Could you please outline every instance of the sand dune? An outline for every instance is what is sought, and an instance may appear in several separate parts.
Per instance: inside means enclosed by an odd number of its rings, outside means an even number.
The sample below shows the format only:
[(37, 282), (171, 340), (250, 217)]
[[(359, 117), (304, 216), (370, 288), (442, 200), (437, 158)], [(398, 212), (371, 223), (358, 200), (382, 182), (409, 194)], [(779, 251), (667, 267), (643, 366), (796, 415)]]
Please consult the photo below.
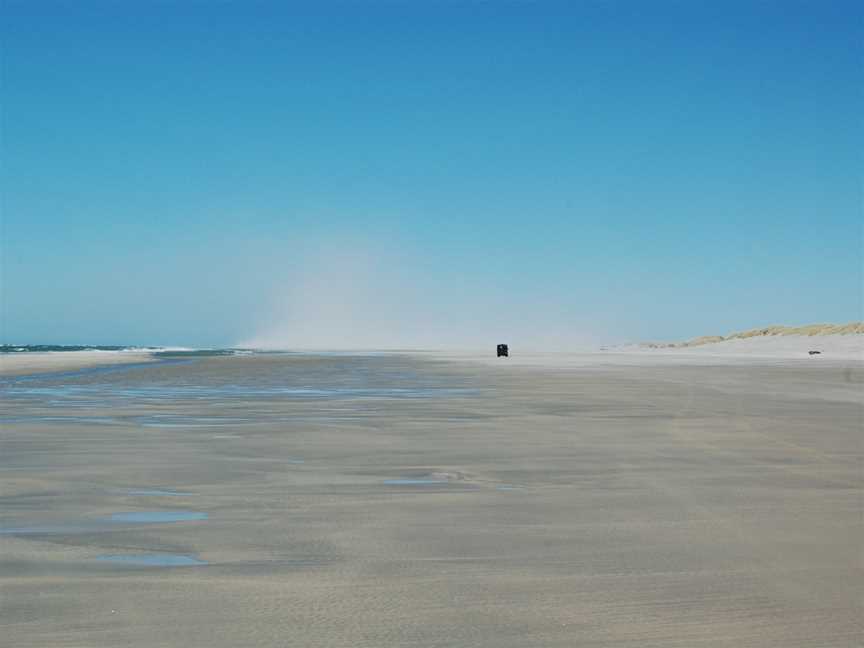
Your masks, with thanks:
[(820, 352), (813, 359), (839, 359), (864, 360), (864, 334), (834, 334), (818, 335), (782, 334), (769, 336), (729, 337), (718, 341), (662, 348), (652, 348), (646, 350), (653, 353), (714, 357), (729, 356), (770, 357), (809, 357), (812, 350)]
[(826, 336), (841, 335), (864, 334), (864, 322), (852, 322), (847, 324), (836, 325), (832, 324), (817, 324), (801, 326), (782, 326), (778, 325), (752, 329), (746, 331), (733, 333), (726, 336), (704, 336), (682, 343), (681, 346), (694, 346), (736, 339), (745, 339), (757, 337), (782, 336)]
[(846, 324), (810, 324), (803, 326), (766, 326), (724, 335), (705, 335), (682, 342), (648, 342), (639, 346), (652, 349), (669, 349), (693, 347), (716, 344), (736, 340), (765, 339), (778, 337), (832, 339), (838, 336), (850, 336), (853, 340), (864, 334), (864, 322), (850, 322)]

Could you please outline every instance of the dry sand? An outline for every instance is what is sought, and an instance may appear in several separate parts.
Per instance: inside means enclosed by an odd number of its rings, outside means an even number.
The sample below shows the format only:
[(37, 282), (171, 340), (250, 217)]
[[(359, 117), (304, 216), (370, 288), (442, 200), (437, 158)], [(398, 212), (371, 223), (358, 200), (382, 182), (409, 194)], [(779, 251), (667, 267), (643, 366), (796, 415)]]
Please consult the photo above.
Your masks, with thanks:
[(629, 354), (639, 353), (648, 354), (655, 357), (692, 357), (739, 358), (748, 361), (765, 358), (800, 358), (807, 357), (810, 351), (819, 351), (822, 359), (864, 361), (864, 334), (858, 333), (833, 334), (829, 333), (799, 334), (785, 332), (781, 334), (756, 335), (738, 334), (710, 342), (687, 343), (669, 346), (659, 345), (637, 345), (609, 349), (610, 352), (621, 352)]
[(822, 360), (851, 360), (864, 361), (864, 334), (834, 334), (830, 335), (791, 335), (756, 337), (739, 337), (712, 343), (678, 349), (661, 349), (657, 351), (710, 356), (765, 357), (783, 357), (788, 358), (805, 357), (812, 351), (819, 351)]
[(125, 351), (53, 351), (51, 352), (25, 352), (0, 354), (0, 375), (19, 375), (77, 369), (96, 366), (144, 362), (154, 359), (149, 352)]
[[(500, 360), (487, 352), (466, 351), (415, 353), (417, 357), (435, 358), (500, 367), (505, 361), (508, 366), (525, 366), (539, 369), (591, 367), (598, 366), (750, 365), (754, 363), (766, 364), (791, 362), (790, 367), (804, 366), (800, 362), (832, 366), (864, 363), (864, 334), (842, 334), (838, 335), (808, 336), (798, 335), (737, 338), (697, 346), (655, 347), (640, 345), (631, 345), (579, 352), (539, 352), (512, 347), (509, 359)], [(819, 355), (810, 355), (809, 351), (819, 351)]]
[[(71, 393), (56, 381), (32, 382), (0, 403), (5, 422), (0, 439), (0, 638), (14, 648), (79, 647), (453, 647), (845, 647), (862, 646), (862, 364), (821, 358), (676, 362), (673, 356), (595, 354), (544, 367), (542, 358), (520, 362), (518, 352), (511, 362), (452, 362), (440, 355), (308, 359), (266, 356), (211, 358), (185, 364), (155, 364), (110, 374), (115, 396), (99, 402), (99, 376), (77, 378)], [(163, 385), (248, 384), (269, 375), (290, 385), (324, 371), (365, 384), (409, 374), (457, 392), (427, 397), (376, 396), (341, 398), (277, 394), (218, 399), (192, 389), (170, 396), (155, 389)], [(98, 560), (99, 555), (186, 555), (209, 564), (185, 567), (139, 567)], [(168, 523), (107, 521), (113, 513), (186, 510), (206, 514), (208, 519)]]
[[(747, 341), (753, 345), (744, 348), (753, 349), (758, 349), (763, 342), (768, 341), (773, 345), (790, 343), (793, 347), (806, 346), (807, 341), (811, 344), (819, 344), (822, 339), (833, 339), (836, 343), (845, 338), (848, 345), (849, 338), (861, 340), (864, 336), (864, 322), (857, 321), (844, 324), (817, 324), (801, 326), (771, 326), (756, 328), (724, 335), (708, 335), (695, 338), (683, 342), (665, 343), (644, 343), (638, 346), (650, 348), (678, 348), (699, 347), (705, 345), (713, 346), (717, 343), (735, 341)], [(785, 342), (781, 339), (788, 336), (794, 339)]]

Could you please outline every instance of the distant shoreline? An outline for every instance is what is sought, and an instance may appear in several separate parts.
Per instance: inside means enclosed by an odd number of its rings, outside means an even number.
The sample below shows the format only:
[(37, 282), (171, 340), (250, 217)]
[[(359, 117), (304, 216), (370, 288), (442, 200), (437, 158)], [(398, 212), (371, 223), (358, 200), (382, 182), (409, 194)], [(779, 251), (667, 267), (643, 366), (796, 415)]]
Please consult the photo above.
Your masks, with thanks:
[(150, 351), (82, 351), (60, 351), (4, 353), (0, 355), (0, 376), (15, 376), (85, 368), (105, 365), (128, 364), (145, 362), (158, 360)]
[[(512, 357), (505, 360), (494, 359), (486, 350), (467, 351), (445, 350), (400, 352), (430, 359), (517, 365), (559, 366), (629, 362), (638, 364), (679, 360), (685, 362), (727, 359), (733, 361), (806, 358), (811, 355), (825, 360), (864, 361), (864, 321), (841, 325), (823, 324), (796, 327), (784, 326), (769, 326), (722, 336), (705, 336), (678, 343), (643, 343), (600, 347), (579, 352), (552, 351), (541, 353), (521, 349), (517, 339), (511, 341)], [(246, 349), (195, 349), (175, 347), (147, 347), (47, 345), (0, 345), (0, 376), (25, 375), (111, 365), (133, 364), (167, 359), (241, 355), (260, 353), (281, 353)]]

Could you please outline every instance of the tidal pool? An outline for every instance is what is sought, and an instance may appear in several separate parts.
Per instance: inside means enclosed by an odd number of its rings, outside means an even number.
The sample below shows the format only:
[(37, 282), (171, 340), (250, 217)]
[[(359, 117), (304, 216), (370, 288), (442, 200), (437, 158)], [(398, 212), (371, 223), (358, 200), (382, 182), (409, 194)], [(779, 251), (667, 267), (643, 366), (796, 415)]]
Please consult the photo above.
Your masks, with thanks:
[(149, 523), (172, 522), (203, 520), (208, 519), (208, 514), (204, 512), (188, 511), (148, 511), (144, 512), (124, 512), (111, 514), (109, 521), (115, 522)]
[(207, 562), (187, 555), (173, 554), (139, 554), (137, 555), (103, 555), (96, 558), (98, 561), (120, 563), (134, 566), (153, 567), (168, 567), (197, 566), (209, 564)]
[(399, 479), (389, 479), (384, 481), (384, 484), (389, 485), (424, 485), (447, 484), (447, 480), (434, 479), (428, 478), (403, 478)]
[(85, 526), (65, 525), (47, 525), (45, 526), (0, 528), (0, 535), (49, 535), (79, 533), (87, 533), (96, 530), (92, 527)]

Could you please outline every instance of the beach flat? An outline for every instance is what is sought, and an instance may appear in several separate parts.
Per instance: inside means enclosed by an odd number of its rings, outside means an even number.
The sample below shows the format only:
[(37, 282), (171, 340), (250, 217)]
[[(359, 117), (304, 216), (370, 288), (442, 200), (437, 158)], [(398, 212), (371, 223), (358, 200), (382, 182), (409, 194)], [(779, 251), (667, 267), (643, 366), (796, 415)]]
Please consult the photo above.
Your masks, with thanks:
[(0, 354), (0, 376), (23, 375), (49, 372), (66, 371), (88, 367), (145, 362), (152, 360), (154, 356), (149, 352), (127, 351), (53, 351), (49, 352), (31, 352), (9, 353)]
[(678, 362), (643, 354), (573, 357), (565, 364), (456, 361), (446, 354), (365, 356), (240, 356), (145, 366), (62, 381), (49, 378), (5, 383), (2, 409), (0, 572), (3, 588), (0, 634), (13, 647), (114, 646), (437, 646), (736, 646), (763, 647), (858, 646), (861, 638), (861, 413), (864, 367), (855, 361), (805, 358), (722, 362)]

